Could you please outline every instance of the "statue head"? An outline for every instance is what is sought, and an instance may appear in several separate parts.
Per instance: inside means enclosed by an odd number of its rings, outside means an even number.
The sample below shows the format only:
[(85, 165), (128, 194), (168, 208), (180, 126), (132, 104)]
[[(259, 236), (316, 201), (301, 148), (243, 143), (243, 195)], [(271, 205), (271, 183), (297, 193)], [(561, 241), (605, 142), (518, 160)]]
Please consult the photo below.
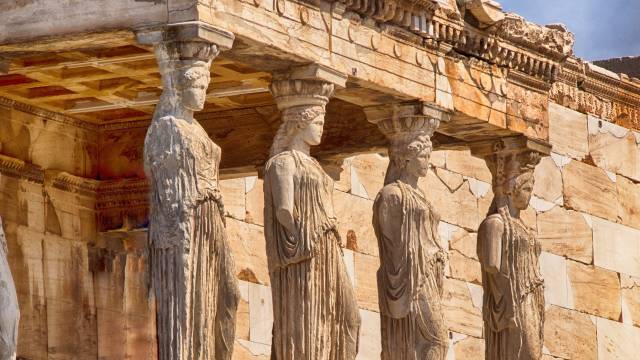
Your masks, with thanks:
[(203, 42), (177, 42), (163, 42), (155, 45), (155, 50), (163, 83), (163, 91), (160, 103), (156, 109), (156, 114), (160, 117), (170, 114), (174, 115), (183, 111), (199, 111), (203, 109), (206, 97), (206, 92), (210, 79), (210, 74), (209, 70), (212, 62), (219, 52), (216, 45)]
[(275, 155), (285, 150), (295, 141), (301, 141), (311, 146), (319, 145), (323, 134), (325, 113), (324, 106), (318, 105), (313, 106), (300, 106), (285, 109), (282, 114), (283, 121), (275, 137), (271, 151), (271, 156)]
[(404, 139), (399, 139), (390, 147), (389, 156), (395, 170), (400, 175), (404, 173), (417, 177), (426, 177), (430, 166), (430, 157), (432, 150), (432, 142), (427, 134), (421, 133), (410, 136), (405, 136)]
[(303, 142), (310, 146), (320, 145), (324, 128), (325, 108), (334, 89), (334, 85), (323, 81), (307, 80), (275, 79), (271, 84), (270, 88), (278, 107), (282, 112), (282, 122), (275, 136), (270, 153), (270, 157), (288, 149), (295, 142)]
[(494, 187), (495, 194), (494, 201), (497, 208), (490, 210), (490, 214), (499, 207), (509, 204), (516, 210), (525, 210), (528, 206), (532, 195), (534, 183), (534, 170), (540, 159), (540, 154), (534, 151), (516, 151), (512, 152), (497, 153), (492, 160), (487, 162), (493, 175)]
[(176, 75), (177, 79), (176, 84), (176, 88), (180, 103), (186, 109), (194, 111), (201, 111), (204, 107), (206, 96), (206, 91), (208, 87), (210, 79), (210, 74), (207, 66), (190, 66), (189, 67), (181, 68), (176, 70)]

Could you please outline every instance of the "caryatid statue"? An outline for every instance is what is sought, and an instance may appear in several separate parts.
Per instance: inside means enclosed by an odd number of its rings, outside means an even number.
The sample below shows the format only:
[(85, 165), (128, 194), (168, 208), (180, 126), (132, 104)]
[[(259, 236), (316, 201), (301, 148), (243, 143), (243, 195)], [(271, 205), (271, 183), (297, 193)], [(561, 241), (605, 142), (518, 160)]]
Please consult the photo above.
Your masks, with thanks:
[(19, 319), (20, 315), (17, 296), (15, 287), (8, 261), (8, 250), (7, 243), (3, 228), (2, 220), (0, 217), (0, 360), (12, 360), (16, 358)]
[(366, 109), (369, 121), (376, 123), (389, 140), (389, 164), (385, 179), (385, 186), (378, 194), (373, 206), (373, 224), (379, 247), (380, 266), (377, 277), (381, 324), (382, 360), (444, 360), (447, 352), (448, 342), (448, 331), (444, 318), (442, 298), (446, 250), (442, 247), (438, 233), (439, 215), (418, 185), (419, 180), (427, 175), (430, 165), (429, 161), (432, 150), (431, 138), (441, 119), (448, 115), (436, 109), (427, 107), (420, 102), (386, 107), (388, 111), (382, 111), (378, 108)]
[(479, 227), (477, 250), (481, 265), (484, 292), (483, 309), (485, 344), (485, 358), (493, 360), (539, 360), (542, 355), (544, 315), (544, 283), (539, 268), (540, 244), (537, 240), (534, 232), (520, 219), (520, 212), (528, 207), (534, 184), (534, 168), (540, 159), (540, 155), (548, 152), (550, 147), (522, 138), (506, 138), (485, 146), (484, 150), (473, 150), (477, 156), (483, 156), (493, 176), (493, 184), (494, 198), (486, 218)]
[(221, 151), (194, 117), (194, 112), (203, 109), (210, 76), (210, 64), (222, 48), (231, 46), (234, 35), (197, 23), (171, 26), (159, 33), (139, 33), (139, 39), (153, 41), (163, 84), (163, 92), (147, 133), (144, 145), (144, 165), (151, 187), (151, 199), (149, 232), (151, 285), (154, 292), (157, 309), (158, 351), (160, 360), (231, 360), (235, 334), (235, 320), (239, 294), (229, 245), (225, 232), (224, 210), (220, 192), (218, 175)]
[(356, 357), (358, 346), (360, 319), (353, 288), (345, 267), (333, 206), (333, 180), (325, 172), (317, 160), (310, 155), (310, 147), (320, 144), (324, 126), (325, 106), (333, 92), (334, 84), (319, 80), (275, 77), (271, 85), (271, 91), (282, 114), (282, 122), (275, 136), (265, 171), (264, 180), (266, 249), (272, 290), (274, 319), (272, 349), (272, 360), (352, 360)]

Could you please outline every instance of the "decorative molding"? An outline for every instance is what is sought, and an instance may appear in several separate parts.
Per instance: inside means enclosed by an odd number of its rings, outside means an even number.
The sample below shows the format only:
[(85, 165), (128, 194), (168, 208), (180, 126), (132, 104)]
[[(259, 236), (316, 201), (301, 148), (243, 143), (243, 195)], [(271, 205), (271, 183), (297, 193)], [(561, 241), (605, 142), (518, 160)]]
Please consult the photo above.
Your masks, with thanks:
[(41, 167), (36, 165), (30, 164), (18, 159), (0, 154), (0, 174), (16, 178), (20, 178), (41, 184), (44, 183), (44, 173)]

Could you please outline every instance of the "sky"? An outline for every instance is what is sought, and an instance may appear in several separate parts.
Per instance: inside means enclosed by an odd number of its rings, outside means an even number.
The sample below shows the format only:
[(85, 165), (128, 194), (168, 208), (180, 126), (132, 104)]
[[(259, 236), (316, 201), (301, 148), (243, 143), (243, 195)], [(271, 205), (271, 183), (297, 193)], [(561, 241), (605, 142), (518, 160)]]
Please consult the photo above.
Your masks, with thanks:
[(543, 25), (554, 23), (563, 23), (576, 35), (576, 41), (574, 47), (574, 52), (577, 56), (589, 61), (628, 56), (640, 56), (640, 0), (498, 0), (504, 11), (517, 13), (532, 22)]

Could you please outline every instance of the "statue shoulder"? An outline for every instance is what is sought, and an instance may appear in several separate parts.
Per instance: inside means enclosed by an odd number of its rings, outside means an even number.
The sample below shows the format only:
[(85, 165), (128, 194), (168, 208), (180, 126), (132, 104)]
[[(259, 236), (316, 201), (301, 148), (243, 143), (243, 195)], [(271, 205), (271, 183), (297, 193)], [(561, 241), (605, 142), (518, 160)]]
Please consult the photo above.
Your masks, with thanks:
[(387, 206), (398, 205), (402, 203), (402, 197), (403, 199), (402, 191), (396, 183), (392, 183), (385, 186), (380, 190), (376, 198), (376, 203), (383, 203)]
[(498, 233), (502, 233), (504, 226), (504, 222), (502, 218), (499, 214), (493, 214), (486, 217), (480, 225), (478, 232), (481, 233), (489, 233), (493, 234)]
[(296, 162), (293, 155), (290, 151), (285, 151), (275, 155), (268, 160), (265, 167), (265, 172), (269, 173), (274, 172), (279, 172), (287, 170), (290, 171), (296, 169)]

